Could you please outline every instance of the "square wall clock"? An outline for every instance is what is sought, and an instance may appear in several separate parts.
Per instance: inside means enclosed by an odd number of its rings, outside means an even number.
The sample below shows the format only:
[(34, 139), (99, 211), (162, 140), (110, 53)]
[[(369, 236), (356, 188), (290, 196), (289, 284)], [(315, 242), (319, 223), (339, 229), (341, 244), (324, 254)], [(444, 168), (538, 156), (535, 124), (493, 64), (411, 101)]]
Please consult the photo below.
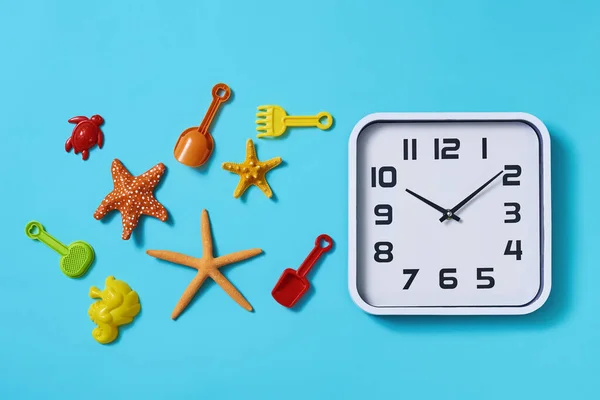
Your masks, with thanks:
[(522, 113), (379, 113), (366, 116), (355, 126), (349, 141), (349, 291), (354, 302), (365, 311), (374, 314), (527, 314), (541, 307), (548, 297), (551, 287), (551, 205), (550, 136), (544, 124), (534, 116)]

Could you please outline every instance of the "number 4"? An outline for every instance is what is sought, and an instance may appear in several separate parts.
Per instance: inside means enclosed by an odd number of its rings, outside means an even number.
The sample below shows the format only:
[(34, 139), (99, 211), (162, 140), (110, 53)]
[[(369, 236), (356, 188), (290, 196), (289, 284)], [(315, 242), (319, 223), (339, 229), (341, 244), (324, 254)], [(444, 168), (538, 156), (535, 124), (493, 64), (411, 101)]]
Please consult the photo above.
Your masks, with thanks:
[(513, 240), (508, 240), (507, 244), (505, 248), (504, 255), (514, 255), (516, 256), (516, 260), (521, 260), (522, 253), (521, 244), (521, 240), (516, 240), (515, 250), (512, 250)]

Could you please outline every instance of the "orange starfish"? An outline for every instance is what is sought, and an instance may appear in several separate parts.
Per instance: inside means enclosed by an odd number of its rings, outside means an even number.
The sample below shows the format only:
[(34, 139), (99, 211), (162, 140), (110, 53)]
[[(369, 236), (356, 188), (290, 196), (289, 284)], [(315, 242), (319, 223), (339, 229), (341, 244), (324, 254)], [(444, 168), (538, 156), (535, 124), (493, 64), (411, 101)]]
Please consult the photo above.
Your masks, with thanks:
[(94, 214), (94, 218), (98, 220), (102, 218), (109, 212), (116, 209), (121, 212), (123, 228), (122, 239), (128, 240), (137, 225), (141, 215), (147, 215), (155, 217), (164, 222), (167, 220), (167, 212), (163, 205), (156, 200), (153, 195), (153, 191), (163, 175), (166, 168), (161, 162), (143, 174), (135, 177), (130, 173), (118, 159), (114, 159), (111, 170), (114, 184), (114, 189), (104, 199)]
[(213, 245), (211, 233), (210, 223), (207, 211), (203, 209), (201, 219), (201, 229), (203, 254), (201, 258), (197, 258), (175, 252), (163, 250), (147, 250), (147, 254), (156, 258), (193, 268), (197, 270), (196, 276), (191, 282), (180, 299), (172, 313), (171, 317), (174, 321), (189, 304), (198, 291), (205, 280), (210, 277), (234, 300), (245, 309), (249, 311), (253, 310), (252, 306), (223, 274), (218, 269), (224, 266), (254, 257), (263, 251), (258, 248), (240, 251), (215, 258), (213, 252)]

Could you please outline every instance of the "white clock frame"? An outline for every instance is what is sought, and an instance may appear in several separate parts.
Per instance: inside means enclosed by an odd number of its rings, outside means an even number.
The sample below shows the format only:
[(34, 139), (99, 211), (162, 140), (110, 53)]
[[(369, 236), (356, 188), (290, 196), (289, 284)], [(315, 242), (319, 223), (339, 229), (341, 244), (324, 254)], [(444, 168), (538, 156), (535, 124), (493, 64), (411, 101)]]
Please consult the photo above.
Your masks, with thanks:
[[(525, 113), (375, 113), (366, 116), (357, 123), (352, 132), (349, 139), (348, 208), (348, 280), (349, 290), (352, 300), (363, 310), (368, 313), (378, 315), (520, 315), (530, 313), (538, 309), (546, 302), (551, 290), (551, 240), (551, 187), (550, 136), (546, 127), (539, 119), (532, 115)], [(431, 121), (460, 122), (520, 121), (526, 123), (536, 131), (541, 144), (540, 172), (541, 178), (541, 255), (541, 288), (534, 300), (523, 306), (497, 306), (441, 307), (404, 307), (398, 306), (378, 307), (367, 303), (360, 295), (357, 284), (357, 255), (359, 243), (357, 243), (357, 171), (358, 137), (365, 128), (373, 123), (386, 121), (425, 122)]]

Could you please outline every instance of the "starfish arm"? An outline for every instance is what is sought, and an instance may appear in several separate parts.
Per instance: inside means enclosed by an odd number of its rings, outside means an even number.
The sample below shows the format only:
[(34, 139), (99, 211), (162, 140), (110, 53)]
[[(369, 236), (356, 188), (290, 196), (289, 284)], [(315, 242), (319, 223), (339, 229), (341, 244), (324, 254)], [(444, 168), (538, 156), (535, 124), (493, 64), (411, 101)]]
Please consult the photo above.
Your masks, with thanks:
[(220, 268), (224, 266), (245, 260), (256, 256), (261, 253), (263, 253), (261, 249), (256, 248), (254, 249), (244, 250), (236, 252), (226, 255), (218, 257), (214, 260), (213, 264), (216, 268)]
[(203, 257), (209, 258), (213, 259), (213, 247), (211, 229), (210, 222), (207, 210), (203, 209), (201, 216), (201, 232), (203, 253)]
[(249, 302), (242, 295), (224, 275), (215, 269), (211, 269), (208, 273), (215, 282), (235, 301), (242, 307), (248, 311), (252, 311), (253, 309)]
[(148, 255), (162, 260), (196, 269), (198, 269), (199, 259), (183, 254), (171, 251), (165, 250), (147, 250), (146, 253)]
[(233, 173), (239, 174), (239, 172), (243, 167), (243, 165), (238, 163), (226, 162), (222, 164), (222, 167), (223, 169)]
[(255, 146), (251, 139), (247, 139), (246, 150), (246, 161), (253, 161), (257, 160), (257, 156)]
[(156, 165), (149, 170), (144, 173), (136, 178), (137, 181), (145, 182), (149, 182), (149, 186), (145, 185), (143, 186), (153, 188), (157, 185), (161, 178), (164, 174), (166, 167), (162, 162)]
[(256, 182), (256, 186), (269, 198), (271, 198), (273, 193), (266, 179), (262, 180), (260, 180)]
[(120, 187), (133, 178), (133, 177), (130, 173), (118, 159), (114, 159), (112, 165), (111, 170), (113, 181), (115, 187)]
[(146, 202), (146, 205), (142, 206), (141, 210), (140, 210), (142, 214), (155, 217), (164, 222), (168, 219), (168, 214), (164, 206), (153, 197), (149, 197)]
[(276, 157), (274, 158), (273, 158), (263, 162), (261, 162), (261, 164), (264, 168), (265, 172), (270, 170), (276, 167), (281, 164), (282, 160), (282, 158), (280, 157)]
[(129, 240), (133, 231), (136, 227), (138, 225), (140, 214), (139, 212), (126, 212), (122, 211), (122, 227), (123, 225), (122, 238), (124, 240)]
[(196, 276), (190, 283), (186, 289), (172, 312), (171, 317), (174, 321), (180, 315), (189, 304), (199, 290), (202, 285), (206, 279), (208, 275), (204, 272), (199, 272)]
[(251, 185), (251, 183), (246, 179), (242, 176), (241, 176), (238, 184), (233, 194), (234, 198), (239, 198)]
[(109, 212), (117, 208), (118, 203), (117, 199), (117, 195), (114, 190), (109, 193), (101, 203), (97, 209), (94, 214), (94, 218), (98, 220), (102, 218)]

